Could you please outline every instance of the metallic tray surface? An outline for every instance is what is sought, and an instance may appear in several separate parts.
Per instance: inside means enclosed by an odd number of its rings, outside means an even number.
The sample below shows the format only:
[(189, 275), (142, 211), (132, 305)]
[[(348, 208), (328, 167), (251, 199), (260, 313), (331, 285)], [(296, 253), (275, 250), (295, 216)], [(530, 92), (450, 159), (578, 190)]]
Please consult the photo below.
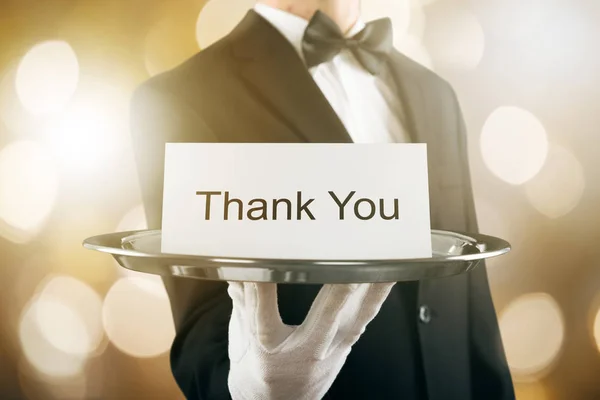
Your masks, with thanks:
[(502, 255), (510, 251), (510, 244), (504, 240), (496, 237), (480, 234), (438, 230), (431, 230), (433, 258), (374, 260), (320, 260), (253, 258), (236, 258), (213, 256), (199, 256), (168, 254), (161, 252), (161, 230), (143, 230), (104, 234), (84, 239), (83, 246), (89, 249), (111, 254), (121, 266), (131, 270), (153, 274), (199, 279), (226, 281), (241, 281), (314, 284), (323, 283), (357, 283), (407, 281), (446, 277), (467, 272), (476, 267), (481, 260)]

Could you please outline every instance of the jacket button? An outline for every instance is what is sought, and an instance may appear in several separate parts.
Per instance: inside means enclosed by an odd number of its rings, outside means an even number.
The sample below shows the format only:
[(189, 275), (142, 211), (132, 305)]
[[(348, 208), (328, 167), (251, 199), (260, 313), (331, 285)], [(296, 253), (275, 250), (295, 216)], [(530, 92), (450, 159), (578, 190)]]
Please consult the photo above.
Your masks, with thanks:
[(430, 322), (432, 317), (430, 308), (426, 305), (421, 305), (419, 308), (419, 319), (422, 323), (426, 324)]

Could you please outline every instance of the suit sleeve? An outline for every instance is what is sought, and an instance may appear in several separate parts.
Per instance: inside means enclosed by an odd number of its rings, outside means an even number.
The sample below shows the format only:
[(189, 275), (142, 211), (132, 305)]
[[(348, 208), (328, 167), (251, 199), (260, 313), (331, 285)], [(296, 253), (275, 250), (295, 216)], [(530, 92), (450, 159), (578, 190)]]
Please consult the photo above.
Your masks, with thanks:
[[(175, 379), (187, 399), (210, 400), (230, 399), (227, 383), (229, 369), (228, 348), (228, 327), (232, 306), (225, 283), (164, 276), (163, 280), (169, 296), (176, 329), (176, 336), (170, 352), (171, 367)], [(142, 196), (149, 229), (160, 229), (161, 225), (165, 148), (166, 142), (214, 142), (218, 139), (210, 130), (199, 115), (166, 90), (160, 88), (156, 81), (150, 81), (135, 91), (131, 105), (131, 125), (132, 143)]]
[[(507, 400), (515, 398), (514, 389), (501, 338), (496, 311), (493, 303), (488, 280), (485, 262), (483, 261), (469, 275), (468, 307), (469, 317), (469, 337), (472, 391), (473, 399)], [(457, 110), (460, 157), (463, 161), (462, 167), (465, 207), (464, 211), (467, 218), (467, 228), (469, 232), (478, 232), (479, 230), (476, 216), (469, 163), (466, 128), (463, 115), (456, 94), (452, 91)]]

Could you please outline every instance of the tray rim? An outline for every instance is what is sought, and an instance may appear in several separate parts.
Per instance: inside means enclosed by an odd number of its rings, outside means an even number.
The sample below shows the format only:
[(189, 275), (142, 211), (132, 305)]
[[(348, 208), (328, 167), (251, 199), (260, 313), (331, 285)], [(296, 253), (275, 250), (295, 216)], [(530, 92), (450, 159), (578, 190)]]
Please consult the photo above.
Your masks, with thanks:
[(359, 260), (341, 259), (332, 260), (304, 259), (255, 258), (219, 256), (201, 255), (187, 255), (164, 253), (148, 253), (137, 250), (120, 247), (111, 247), (108, 243), (120, 243), (123, 247), (123, 242), (128, 238), (134, 235), (154, 235), (162, 231), (158, 229), (143, 229), (138, 230), (107, 233), (93, 236), (84, 239), (82, 244), (84, 248), (110, 254), (114, 256), (119, 256), (170, 261), (178, 260), (203, 264), (205, 267), (212, 263), (216, 266), (241, 266), (260, 265), (266, 268), (275, 268), (280, 267), (282, 263), (289, 266), (293, 265), (336, 266), (378, 266), (394, 264), (423, 264), (476, 261), (499, 256), (508, 253), (511, 249), (510, 243), (503, 239), (493, 236), (477, 233), (469, 233), (458, 231), (431, 229), (431, 233), (463, 240), (470, 243), (481, 251), (476, 253), (425, 258), (387, 259)]

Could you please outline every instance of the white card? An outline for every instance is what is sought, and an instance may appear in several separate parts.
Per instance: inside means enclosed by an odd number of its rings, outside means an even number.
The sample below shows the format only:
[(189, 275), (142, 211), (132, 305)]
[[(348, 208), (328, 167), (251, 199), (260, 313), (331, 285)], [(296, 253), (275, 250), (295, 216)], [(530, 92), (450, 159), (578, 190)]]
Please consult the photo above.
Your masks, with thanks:
[(162, 234), (162, 253), (226, 257), (337, 260), (351, 260), (425, 258), (432, 257), (426, 150), (426, 144), (291, 144), (167, 143), (166, 149)]

